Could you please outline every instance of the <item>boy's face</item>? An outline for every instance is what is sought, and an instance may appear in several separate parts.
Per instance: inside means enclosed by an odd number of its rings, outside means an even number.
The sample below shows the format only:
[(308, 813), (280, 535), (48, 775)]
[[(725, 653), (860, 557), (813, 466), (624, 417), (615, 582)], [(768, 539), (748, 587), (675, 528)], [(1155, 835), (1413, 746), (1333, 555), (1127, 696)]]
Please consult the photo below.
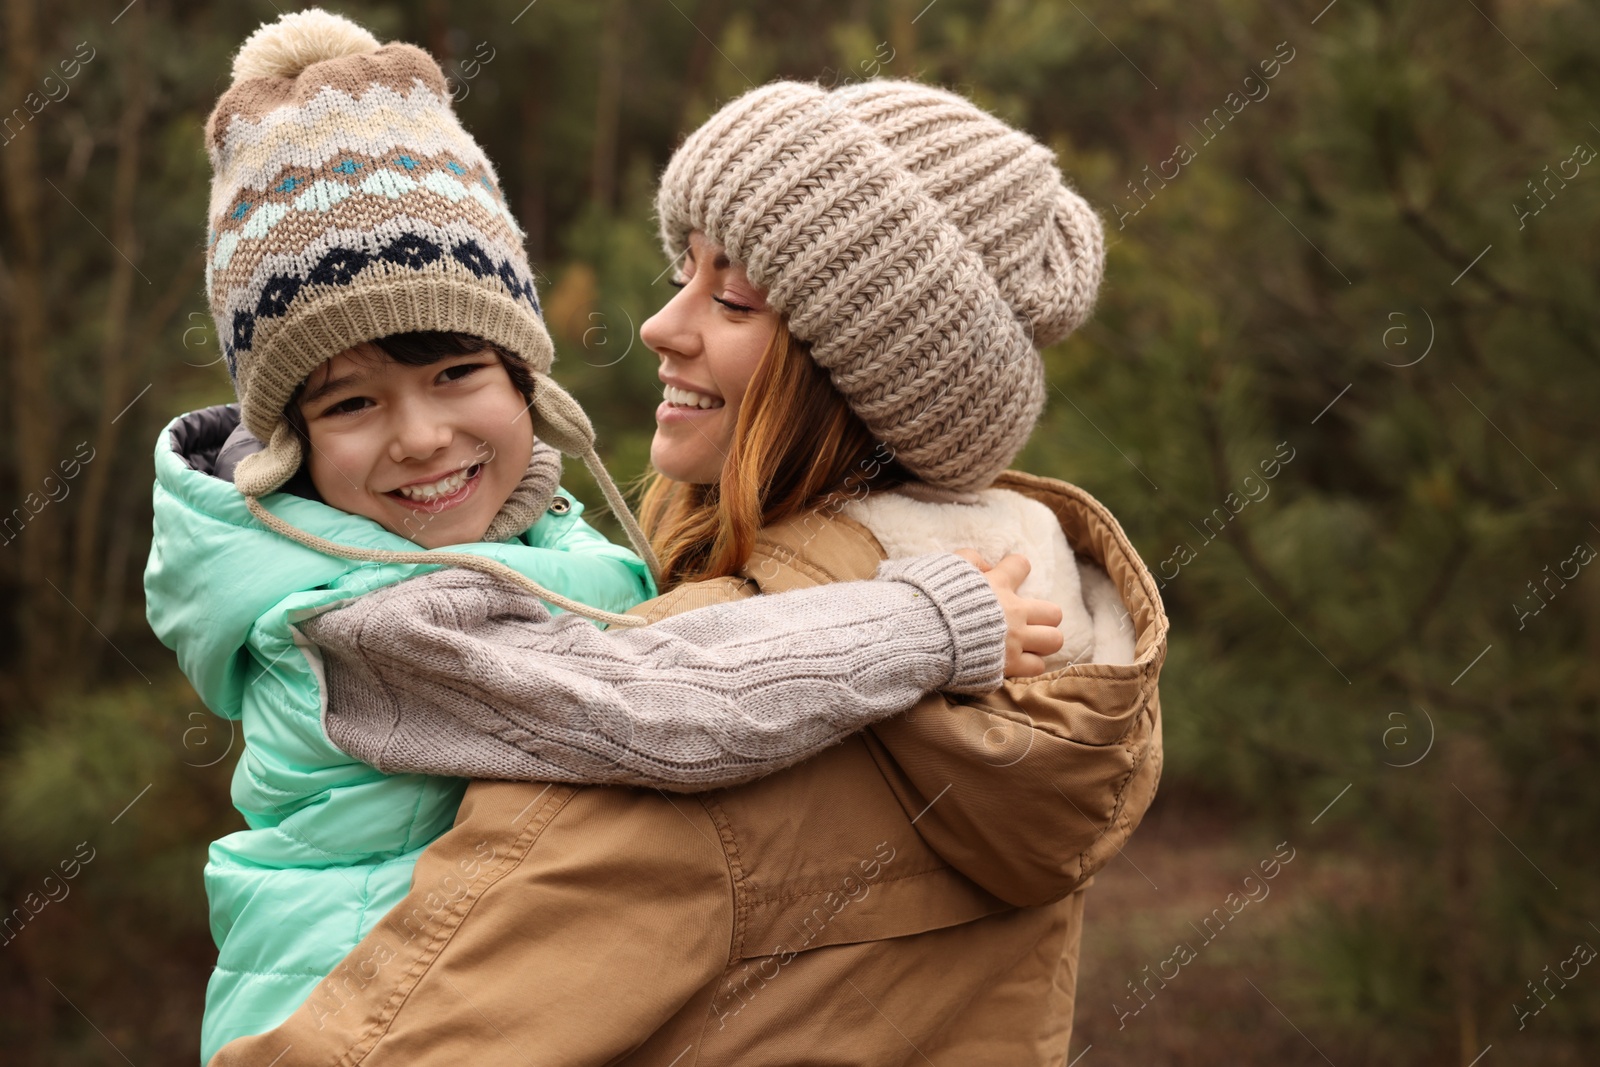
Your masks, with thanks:
[(429, 549), (479, 541), (523, 477), (531, 460), (535, 436), (525, 402), (494, 350), (447, 358), (417, 368), (396, 362), (375, 346), (365, 342), (334, 357), (308, 375), (299, 404), (310, 442), (309, 474), (318, 492), (330, 506), (374, 520), (388, 530)]

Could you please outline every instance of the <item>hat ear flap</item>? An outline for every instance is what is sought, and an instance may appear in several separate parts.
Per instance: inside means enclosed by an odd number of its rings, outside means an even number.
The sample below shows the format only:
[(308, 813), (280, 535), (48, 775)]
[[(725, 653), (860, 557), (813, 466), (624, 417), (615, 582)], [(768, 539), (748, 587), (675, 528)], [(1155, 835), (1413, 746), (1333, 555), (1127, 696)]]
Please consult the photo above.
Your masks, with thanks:
[(530, 412), (536, 436), (566, 455), (580, 457), (594, 448), (595, 431), (588, 417), (576, 400), (547, 375), (535, 372), (534, 376), (535, 384), (533, 401)]
[(278, 490), (297, 473), (304, 458), (299, 439), (288, 424), (280, 420), (273, 432), (266, 448), (242, 459), (235, 470), (234, 485), (245, 496), (260, 497)]
[(575, 399), (545, 374), (536, 372), (534, 394), (530, 415), (536, 436), (561, 452), (581, 459), (600, 488), (614, 516), (623, 527), (635, 551), (646, 564), (654, 580), (659, 584), (662, 574), (660, 563), (631, 509), (599, 457), (595, 445), (595, 432), (589, 418)]

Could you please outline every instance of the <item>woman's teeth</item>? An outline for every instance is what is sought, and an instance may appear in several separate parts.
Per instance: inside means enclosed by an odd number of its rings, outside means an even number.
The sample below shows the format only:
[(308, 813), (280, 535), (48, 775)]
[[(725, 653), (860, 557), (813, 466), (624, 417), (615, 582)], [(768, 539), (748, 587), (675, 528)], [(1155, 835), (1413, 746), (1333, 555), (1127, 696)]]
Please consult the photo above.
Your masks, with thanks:
[(664, 390), (664, 398), (670, 405), (693, 407), (704, 409), (720, 408), (725, 402), (720, 398), (669, 385), (665, 385)]
[(399, 487), (396, 492), (410, 500), (425, 502), (441, 497), (447, 497), (459, 491), (481, 468), (481, 464), (477, 464), (451, 474), (432, 483)]

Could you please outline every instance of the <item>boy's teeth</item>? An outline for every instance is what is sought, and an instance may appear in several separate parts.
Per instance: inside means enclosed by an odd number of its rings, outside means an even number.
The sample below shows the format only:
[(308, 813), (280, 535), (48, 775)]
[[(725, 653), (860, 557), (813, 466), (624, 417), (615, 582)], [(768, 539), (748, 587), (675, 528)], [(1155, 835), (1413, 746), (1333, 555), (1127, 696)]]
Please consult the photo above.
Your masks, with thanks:
[(401, 487), (397, 491), (408, 499), (419, 501), (426, 501), (453, 494), (466, 484), (473, 472), (477, 471), (477, 465), (453, 473), (433, 483)]
[(670, 385), (665, 385), (664, 390), (664, 399), (670, 404), (677, 406), (685, 406), (703, 409), (710, 409), (724, 406), (724, 401), (719, 398)]

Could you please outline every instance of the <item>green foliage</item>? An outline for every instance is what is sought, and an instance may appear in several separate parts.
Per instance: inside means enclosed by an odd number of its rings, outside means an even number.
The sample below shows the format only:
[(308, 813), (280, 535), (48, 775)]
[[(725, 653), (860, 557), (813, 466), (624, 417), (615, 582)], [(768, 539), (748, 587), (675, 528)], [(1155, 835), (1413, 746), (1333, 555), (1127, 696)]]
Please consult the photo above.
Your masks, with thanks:
[[(1368, 871), (1364, 890), (1315, 912), (1297, 935), (1295, 1007), (1334, 1062), (1467, 1062), (1486, 1044), (1528, 1062), (1577, 1062), (1574, 1050), (1600, 1040), (1600, 980), (1589, 974), (1524, 1033), (1508, 1007), (1534, 973), (1569, 952), (1600, 879), (1600, 573), (1549, 579), (1581, 542), (1600, 547), (1600, 169), (1587, 164), (1538, 210), (1530, 182), (1546, 181), (1579, 142), (1600, 148), (1600, 24), (1592, 5), (1024, 1), (339, 4), (384, 35), (416, 40), (440, 55), (447, 70), (485, 41), (493, 50), (458, 111), (495, 162), (527, 232), (560, 358), (555, 372), (591, 411), (610, 465), (625, 481), (644, 469), (657, 397), (654, 360), (636, 329), (667, 298), (652, 182), (680, 137), (735, 93), (769, 77), (933, 79), (966, 92), (1057, 149), (1064, 169), (1107, 221), (1108, 269), (1095, 319), (1046, 356), (1052, 399), (1020, 466), (1085, 485), (1111, 507), (1161, 581), (1174, 627), (1163, 679), (1168, 782), (1249, 814), (1245, 830), (1357, 856)], [(105, 563), (77, 615), (0, 555), (0, 591), (13, 606), (1, 669), (12, 679), (41, 670), (15, 640), (43, 617), (79, 650), (71, 670), (33, 679), (45, 692), (109, 686), (107, 697), (7, 701), (1, 786), (7, 900), (87, 836), (101, 849), (77, 897), (37, 920), (60, 926), (23, 931), (29, 976), (73, 974), (84, 989), (163, 953), (203, 975), (202, 843), (232, 825), (217, 776), (181, 740), (195, 704), (168, 682), (171, 656), (143, 631), (137, 582), (156, 429), (173, 413), (231, 397), (202, 297), (198, 254), (209, 181), (200, 125), (225, 80), (231, 51), (272, 8), (139, 5), (119, 24), (68, 13), (42, 31), (41, 62), (89, 38), (101, 52), (67, 99), (25, 133), (41, 155), (38, 217), (49, 249), (47, 350), (59, 443), (78, 441), (150, 383), (116, 426), (94, 559)], [(133, 244), (118, 252), (96, 231), (113, 232), (115, 131), (132, 85), (145, 86)], [(130, 371), (117, 396), (104, 395), (100, 347), (109, 275), (126, 251), (147, 280), (135, 279)], [(0, 495), (23, 496), (19, 441), (0, 444)], [(41, 517), (27, 536), (62, 538), (79, 512), (77, 496)], [(105, 993), (105, 1016), (138, 1022), (141, 992)], [(168, 1036), (192, 1028), (197, 994), (163, 1018)], [(1269, 92), (1232, 113), (1252, 69)], [(56, 999), (60, 1033), (79, 1035), (81, 1020)], [(567, 484), (596, 503), (598, 491), (569, 463)], [(112, 828), (111, 816), (148, 782), (153, 788)]]
[(204, 913), (204, 896), (195, 876), (204, 859), (204, 842), (243, 826), (227, 800), (227, 779), (239, 745), (230, 753), (228, 743), (236, 725), (210, 715), (183, 679), (164, 676), (160, 687), (135, 683), (81, 697), (63, 698), (46, 719), (18, 730), (0, 768), (0, 821), (6, 871), (47, 870), (86, 839), (95, 850), (95, 884), (114, 885), (118, 898), (178, 930), (195, 928), (195, 915)]
[(243, 826), (228, 802), (227, 780), (238, 751), (229, 745), (234, 724), (212, 717), (182, 679), (165, 674), (157, 685), (137, 681), (82, 697), (62, 697), (41, 720), (16, 732), (0, 763), (0, 892), (12, 921), (0, 950), (13, 958), (0, 981), (0, 997), (9, 1005), (0, 1024), (0, 1043), (26, 1062), (98, 1063), (105, 1045), (65, 1001), (76, 1001), (123, 1049), (143, 1050), (170, 1062), (194, 1055), (201, 998), (209, 968), (207, 907), (200, 875), (209, 841)]

